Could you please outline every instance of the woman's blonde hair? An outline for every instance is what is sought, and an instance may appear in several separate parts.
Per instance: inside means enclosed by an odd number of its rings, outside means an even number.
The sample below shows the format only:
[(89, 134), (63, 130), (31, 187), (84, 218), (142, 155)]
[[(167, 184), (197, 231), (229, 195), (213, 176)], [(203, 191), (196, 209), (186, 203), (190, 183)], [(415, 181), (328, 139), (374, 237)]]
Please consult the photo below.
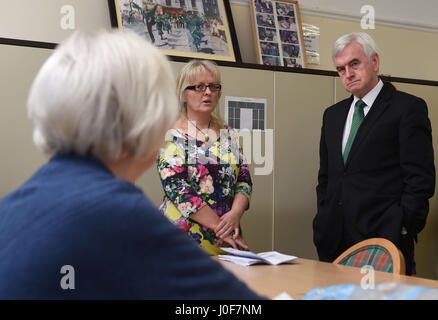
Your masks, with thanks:
[[(185, 65), (181, 71), (177, 80), (177, 97), (179, 101), (179, 110), (181, 115), (187, 118), (187, 107), (185, 101), (185, 89), (198, 78), (200, 74), (207, 71), (210, 72), (214, 79), (215, 83), (221, 84), (221, 75), (217, 65), (215, 62), (207, 60), (201, 60), (195, 59), (190, 61)], [(220, 114), (219, 110), (216, 105), (215, 109), (211, 115), (212, 124), (213, 123), (220, 127), (222, 127), (226, 124)], [(220, 99), (221, 92), (219, 92), (219, 97)]]

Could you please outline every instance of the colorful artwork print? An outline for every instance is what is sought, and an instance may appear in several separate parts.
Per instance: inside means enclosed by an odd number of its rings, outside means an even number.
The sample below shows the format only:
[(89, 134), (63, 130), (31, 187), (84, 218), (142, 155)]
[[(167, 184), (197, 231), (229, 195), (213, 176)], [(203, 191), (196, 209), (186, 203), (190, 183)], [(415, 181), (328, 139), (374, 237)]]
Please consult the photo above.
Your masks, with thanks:
[(235, 61), (235, 54), (227, 17), (224, 7), (224, 0), (108, 0), (113, 2), (114, 6), (109, 6), (115, 8), (117, 19), (117, 26), (122, 29), (128, 29), (132, 30), (154, 44), (158, 48), (164, 50), (166, 54), (173, 55)]

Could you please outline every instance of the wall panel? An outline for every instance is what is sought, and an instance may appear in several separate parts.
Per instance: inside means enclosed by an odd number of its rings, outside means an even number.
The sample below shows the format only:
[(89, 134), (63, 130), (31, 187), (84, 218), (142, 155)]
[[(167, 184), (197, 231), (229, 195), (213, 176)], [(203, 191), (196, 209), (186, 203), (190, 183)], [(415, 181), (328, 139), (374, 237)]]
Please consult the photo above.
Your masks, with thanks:
[(275, 126), (275, 156), (274, 189), (274, 246), (276, 250), (306, 258), (317, 258), (313, 240), (312, 221), (316, 213), (316, 191), (317, 175), (319, 167), (319, 144), (323, 110), (333, 102), (333, 77), (276, 72), (275, 77), (275, 95), (276, 103)]
[(52, 51), (51, 50), (19, 47), (13, 46), (0, 45), (0, 148), (1, 152), (0, 163), (0, 198), (1, 198), (24, 182), (39, 166), (45, 162), (45, 157), (37, 149), (34, 145), (32, 139), (32, 126), (27, 117), (26, 104), (29, 90), (33, 80), (39, 69)]

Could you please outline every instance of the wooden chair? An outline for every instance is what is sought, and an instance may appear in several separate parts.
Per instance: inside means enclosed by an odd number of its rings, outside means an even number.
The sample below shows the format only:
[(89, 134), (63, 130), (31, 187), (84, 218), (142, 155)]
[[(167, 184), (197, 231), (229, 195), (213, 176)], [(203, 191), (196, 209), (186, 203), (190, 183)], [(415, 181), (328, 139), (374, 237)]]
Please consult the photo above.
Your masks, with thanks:
[(376, 271), (382, 271), (397, 274), (405, 274), (405, 261), (402, 252), (389, 240), (382, 238), (372, 238), (360, 242), (354, 245), (342, 253), (338, 258), (333, 261), (333, 263), (347, 266), (360, 267), (367, 265), (373, 266)]

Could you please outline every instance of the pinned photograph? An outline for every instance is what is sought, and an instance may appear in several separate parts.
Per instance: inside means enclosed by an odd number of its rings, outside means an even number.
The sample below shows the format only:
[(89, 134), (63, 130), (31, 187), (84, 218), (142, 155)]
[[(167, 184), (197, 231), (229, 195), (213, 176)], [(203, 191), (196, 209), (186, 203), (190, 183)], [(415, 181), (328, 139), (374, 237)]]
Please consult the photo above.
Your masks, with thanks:
[(277, 33), (275, 29), (269, 28), (260, 27), (258, 28), (259, 32), (259, 39), (262, 41), (270, 41), (277, 42)]
[(261, 64), (277, 66), (281, 66), (297, 68), (307, 68), (306, 50), (303, 34), (298, 1), (288, 0), (279, 1), (275, 0), (250, 0), (250, 9), (257, 62)]

